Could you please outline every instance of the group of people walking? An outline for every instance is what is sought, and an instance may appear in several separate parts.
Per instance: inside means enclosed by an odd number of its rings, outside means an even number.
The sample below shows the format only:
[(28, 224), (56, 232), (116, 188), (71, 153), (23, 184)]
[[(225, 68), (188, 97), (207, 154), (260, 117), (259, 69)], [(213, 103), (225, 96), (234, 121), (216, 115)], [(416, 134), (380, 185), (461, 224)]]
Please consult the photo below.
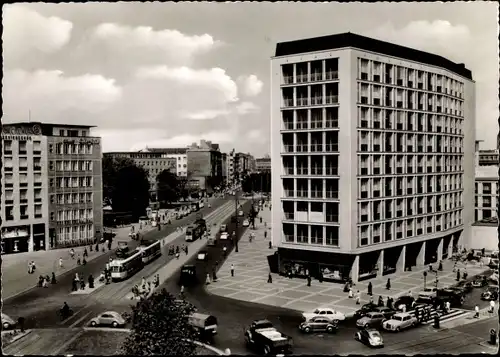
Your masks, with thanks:
[[(73, 292), (78, 291), (79, 287), (80, 289), (81, 290), (85, 290), (86, 286), (85, 280), (83, 276), (79, 276), (79, 274), (75, 272), (75, 275), (72, 281), (72, 290)], [(93, 287), (94, 289), (94, 279), (91, 273), (88, 278), (88, 287), (92, 289)]]
[(157, 288), (160, 284), (160, 281), (159, 274), (157, 274), (153, 277), (153, 281), (146, 281), (145, 277), (142, 278), (141, 283), (140, 285), (136, 284), (132, 289), (133, 297), (132, 295), (131, 299), (138, 298), (145, 298), (150, 294), (153, 289), (153, 288)]

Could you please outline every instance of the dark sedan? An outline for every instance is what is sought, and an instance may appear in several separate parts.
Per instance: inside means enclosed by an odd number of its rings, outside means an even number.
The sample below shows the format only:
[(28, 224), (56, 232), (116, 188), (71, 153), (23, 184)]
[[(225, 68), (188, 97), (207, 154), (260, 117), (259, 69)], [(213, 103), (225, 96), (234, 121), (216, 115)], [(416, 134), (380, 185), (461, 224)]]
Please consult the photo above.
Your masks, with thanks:
[(355, 340), (359, 341), (371, 347), (383, 347), (384, 345), (383, 339), (379, 331), (375, 329), (364, 329), (357, 332), (356, 332), (354, 336)]
[(373, 312), (377, 312), (383, 314), (386, 319), (390, 319), (396, 312), (396, 311), (388, 307), (384, 307), (378, 307), (373, 310)]
[(364, 316), (369, 312), (374, 311), (378, 306), (375, 304), (371, 303), (367, 303), (367, 304), (362, 305), (360, 309), (355, 312), (354, 317), (358, 319)]
[(472, 283), (469, 281), (461, 281), (454, 286), (455, 287), (460, 288), (464, 290), (465, 293), (469, 293), (472, 292), (473, 288)]

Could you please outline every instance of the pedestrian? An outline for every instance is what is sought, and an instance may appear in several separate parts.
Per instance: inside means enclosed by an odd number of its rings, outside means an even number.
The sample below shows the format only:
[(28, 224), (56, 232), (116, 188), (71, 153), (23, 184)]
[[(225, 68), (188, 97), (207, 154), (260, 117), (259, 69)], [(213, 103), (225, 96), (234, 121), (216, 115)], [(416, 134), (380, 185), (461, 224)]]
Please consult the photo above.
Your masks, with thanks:
[(349, 298), (353, 298), (353, 293), (352, 288), (349, 288), (348, 296)]
[(57, 283), (55, 274), (53, 271), (52, 274), (51, 284), (55, 284)]
[(82, 278), (80, 282), (80, 286), (81, 290), (85, 290), (85, 285), (86, 287), (85, 282), (85, 280)]
[(91, 243), (89, 246), (90, 253), (91, 252), (93, 252), (93, 247)]
[(407, 310), (406, 304), (403, 304), (402, 307), (402, 312), (405, 313), (406, 313), (406, 308)]
[(185, 249), (185, 254), (188, 255), (188, 247), (186, 244)]
[(85, 246), (83, 254), (83, 258), (88, 257), (88, 252), (86, 247)]
[(32, 267), (31, 262), (32, 261), (28, 262), (28, 274), (32, 274)]
[(36, 266), (35, 261), (32, 260), (31, 263), (32, 268), (32, 272), (34, 273), (36, 269)]
[(390, 278), (388, 278), (386, 285), (386, 289), (389, 290), (391, 289), (391, 285)]
[(455, 261), (454, 263), (453, 270), (451, 271), (456, 272), (457, 266), (457, 262)]
[(97, 252), (99, 252), (99, 245), (100, 244), (96, 243), (95, 250)]
[(264, 238), (267, 238), (267, 231), (264, 231)]
[(429, 321), (431, 318), (431, 307), (427, 305), (426, 308), (426, 321)]
[(466, 270), (465, 270), (463, 274), (463, 279), (466, 280), (468, 276), (468, 274)]
[(79, 280), (79, 276), (78, 273), (75, 273), (75, 279), (78, 283), (80, 279)]
[(368, 286), (367, 290), (368, 288), (368, 295), (370, 296), (374, 295), (372, 293), (373, 287), (371, 282), (369, 282)]
[(78, 255), (77, 260), (77, 265), (81, 265), (81, 262), (80, 255)]
[(343, 292), (349, 292), (350, 288), (349, 284), (350, 283), (346, 282), (343, 289)]
[(492, 314), (494, 313), (495, 307), (495, 301), (493, 300), (490, 301), (489, 313)]
[(73, 248), (71, 248), (70, 251), (70, 255), (73, 260), (74, 258), (75, 252)]
[(374, 303), (373, 296), (370, 296), (369, 303), (371, 305), (375, 304)]
[(178, 258), (179, 260), (180, 254), (178, 251), (175, 255), (177, 260)]
[(311, 277), (309, 274), (307, 277), (307, 286), (310, 287), (311, 285)]
[(181, 285), (180, 292), (181, 295), (184, 295), (184, 291), (185, 289), (183, 285)]
[(442, 271), (443, 270), (443, 266), (442, 261), (439, 262), (438, 271)]
[(270, 272), (268, 274), (268, 278), (267, 283), (272, 283), (272, 276)]
[(379, 296), (378, 302), (377, 306), (379, 307), (383, 307), (384, 305), (384, 304), (382, 296)]
[(207, 272), (206, 279), (206, 285), (209, 285), (210, 283), (210, 276)]
[(92, 275), (93, 274), (89, 275), (88, 280), (89, 288), (92, 289), (94, 288), (94, 279)]
[(223, 256), (226, 257), (227, 255), (227, 249), (225, 245), (223, 248)]
[(457, 270), (456, 281), (460, 281), (460, 277), (461, 273), (460, 275), (460, 269)]
[(72, 291), (76, 291), (77, 289), (77, 282), (75, 278), (73, 278), (72, 283)]
[(87, 261), (84, 256), (83, 259), (82, 264), (85, 266), (87, 263)]
[(43, 277), (42, 287), (47, 288), (48, 288), (49, 280), (46, 276), (44, 279)]
[(231, 264), (230, 273), (231, 271), (231, 276), (234, 277), (234, 266), (235, 265)]
[(393, 307), (392, 302), (393, 304), (392, 298), (388, 296), (386, 301), (386, 305), (389, 309), (393, 309)]
[(479, 306), (477, 305), (475, 305), (474, 312), (475, 310), (474, 318), (479, 318)]
[(451, 304), (449, 301), (446, 301), (445, 304), (445, 309), (446, 313), (449, 313), (450, 312)]

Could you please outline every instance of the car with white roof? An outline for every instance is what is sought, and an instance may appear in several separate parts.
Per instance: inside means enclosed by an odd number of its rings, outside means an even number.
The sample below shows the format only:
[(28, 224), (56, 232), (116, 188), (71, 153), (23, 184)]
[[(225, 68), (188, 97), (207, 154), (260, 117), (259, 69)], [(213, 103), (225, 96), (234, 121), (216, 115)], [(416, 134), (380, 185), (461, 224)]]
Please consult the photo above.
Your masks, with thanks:
[(382, 324), (383, 329), (385, 330), (398, 332), (407, 328), (412, 327), (417, 325), (418, 321), (416, 317), (411, 314), (407, 313), (397, 313), (392, 316), (391, 319), (384, 321)]
[(114, 311), (107, 311), (105, 312), (100, 314), (96, 317), (90, 320), (90, 326), (95, 327), (104, 325), (109, 326), (116, 327), (123, 326), (127, 323), (126, 322), (125, 318), (119, 313)]
[(434, 287), (430, 287), (432, 288), (426, 288), (418, 294), (418, 299), (423, 300), (430, 300), (436, 297), (438, 288)]
[(222, 232), (220, 235), (220, 240), (228, 240), (229, 238), (229, 234), (226, 232)]
[(12, 318), (7, 315), (3, 313), (1, 313), (1, 318), (2, 326), (3, 330), (6, 330), (10, 329), (15, 328), (16, 324), (16, 323)]
[(331, 321), (337, 323), (340, 321), (344, 321), (345, 320), (345, 316), (343, 313), (339, 312), (332, 308), (328, 307), (320, 307), (311, 312), (305, 312), (301, 315), (306, 322), (317, 316), (324, 317), (325, 317)]
[(245, 227), (249, 227), (249, 221), (250, 220), (246, 219), (244, 220), (243, 221), (242, 226)]

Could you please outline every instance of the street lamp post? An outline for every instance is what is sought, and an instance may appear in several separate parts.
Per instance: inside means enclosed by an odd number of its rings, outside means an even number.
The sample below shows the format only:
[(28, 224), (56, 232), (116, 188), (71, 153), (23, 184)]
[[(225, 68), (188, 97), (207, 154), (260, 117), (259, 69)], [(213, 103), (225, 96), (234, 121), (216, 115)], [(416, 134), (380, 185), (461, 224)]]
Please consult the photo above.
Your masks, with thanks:
[(424, 291), (426, 288), (426, 282), (427, 272), (424, 271), (423, 273), (424, 283)]
[(235, 245), (235, 252), (238, 252), (238, 190), (236, 190), (235, 193), (235, 225), (236, 223), (235, 230), (235, 235), (233, 244)]

